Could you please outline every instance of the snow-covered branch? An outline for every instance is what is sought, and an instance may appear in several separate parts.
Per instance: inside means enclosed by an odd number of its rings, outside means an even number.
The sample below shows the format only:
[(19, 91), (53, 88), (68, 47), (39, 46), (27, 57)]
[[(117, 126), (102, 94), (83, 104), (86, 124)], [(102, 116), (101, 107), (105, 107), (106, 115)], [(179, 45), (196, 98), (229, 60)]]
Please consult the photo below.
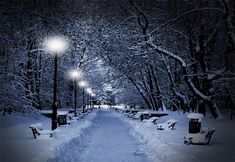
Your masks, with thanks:
[(159, 47), (150, 41), (147, 42), (148, 45), (159, 53), (160, 53), (175, 60), (180, 63), (184, 76), (184, 80), (185, 80), (189, 87), (195, 95), (212, 104), (213, 104), (213, 108), (216, 113), (215, 116), (215, 118), (221, 118), (222, 116), (222, 115), (218, 109), (217, 105), (211, 98), (211, 97), (204, 94), (198, 89), (195, 86), (191, 79), (187, 74), (188, 74), (187, 69), (186, 63), (180, 56), (176, 55), (169, 51), (161, 48), (162, 47)]

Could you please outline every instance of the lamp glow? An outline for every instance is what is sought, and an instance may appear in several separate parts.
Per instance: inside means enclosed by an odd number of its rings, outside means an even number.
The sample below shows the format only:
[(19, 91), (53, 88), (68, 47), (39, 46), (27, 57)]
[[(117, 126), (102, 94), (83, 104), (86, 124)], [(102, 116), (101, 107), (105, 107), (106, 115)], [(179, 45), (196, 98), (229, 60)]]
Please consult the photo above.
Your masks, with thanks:
[(84, 87), (86, 87), (88, 85), (86, 81), (80, 81), (79, 84), (79, 86)]
[(55, 36), (47, 38), (45, 42), (44, 41), (44, 46), (47, 51), (52, 54), (56, 54), (56, 55), (64, 53), (67, 48), (68, 48), (68, 44), (65, 38), (60, 36)]
[(72, 72), (71, 70), (69, 74), (72, 79), (77, 79), (81, 77), (82, 75), (81, 71), (76, 70), (72, 70)]
[(86, 91), (88, 94), (92, 94), (92, 92), (91, 88), (87, 88)]

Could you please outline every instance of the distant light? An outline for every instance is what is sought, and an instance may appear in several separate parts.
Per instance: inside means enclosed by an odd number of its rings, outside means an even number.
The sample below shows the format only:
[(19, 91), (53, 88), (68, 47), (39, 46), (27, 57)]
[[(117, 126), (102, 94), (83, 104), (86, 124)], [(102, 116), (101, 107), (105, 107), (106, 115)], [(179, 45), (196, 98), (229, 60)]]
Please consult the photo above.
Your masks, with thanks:
[(79, 84), (80, 87), (86, 87), (88, 85), (86, 81), (80, 81)]
[(54, 37), (50, 37), (45, 40), (44, 44), (45, 50), (47, 50), (49, 53), (58, 55), (64, 53), (65, 51), (68, 47), (68, 43), (65, 38), (66, 37), (58, 36), (52, 36)]
[(77, 70), (73, 70), (69, 72), (71, 78), (73, 79), (77, 79), (81, 77), (82, 76), (82, 72)]
[(91, 88), (87, 88), (86, 91), (88, 94), (92, 94), (92, 92)]

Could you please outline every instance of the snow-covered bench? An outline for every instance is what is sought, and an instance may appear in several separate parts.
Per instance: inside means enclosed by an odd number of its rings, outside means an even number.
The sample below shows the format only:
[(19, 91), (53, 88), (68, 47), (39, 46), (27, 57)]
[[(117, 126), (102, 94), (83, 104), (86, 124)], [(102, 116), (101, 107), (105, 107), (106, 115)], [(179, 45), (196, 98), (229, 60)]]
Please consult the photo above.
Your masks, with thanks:
[(36, 140), (37, 136), (42, 135), (49, 135), (51, 138), (53, 134), (54, 133), (50, 130), (45, 130), (42, 128), (42, 124), (40, 123), (38, 123), (30, 125), (29, 129), (30, 128), (31, 128), (33, 136)]
[(189, 133), (185, 136), (184, 137), (185, 140), (184, 141), (185, 144), (203, 145), (209, 145), (210, 142), (213, 134), (214, 134), (215, 130), (216, 129), (210, 129), (206, 127), (202, 128), (204, 129), (201, 129), (200, 133), (194, 133), (196, 134)]
[(177, 120), (171, 119), (165, 122), (166, 123), (161, 123), (157, 124), (157, 130), (173, 130), (175, 126), (175, 125), (177, 122)]
[(160, 117), (152, 117), (148, 119), (144, 119), (143, 122), (150, 124), (156, 124), (156, 123), (159, 118)]

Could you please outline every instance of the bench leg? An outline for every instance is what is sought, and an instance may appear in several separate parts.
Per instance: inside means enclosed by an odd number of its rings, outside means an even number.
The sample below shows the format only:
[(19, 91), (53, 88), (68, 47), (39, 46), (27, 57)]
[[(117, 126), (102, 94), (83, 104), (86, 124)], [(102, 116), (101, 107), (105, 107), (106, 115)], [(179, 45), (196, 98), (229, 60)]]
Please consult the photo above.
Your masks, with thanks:
[(35, 128), (29, 127), (31, 128), (34, 139), (35, 139), (38, 137), (36, 136), (41, 134), (39, 133), (38, 132)]

